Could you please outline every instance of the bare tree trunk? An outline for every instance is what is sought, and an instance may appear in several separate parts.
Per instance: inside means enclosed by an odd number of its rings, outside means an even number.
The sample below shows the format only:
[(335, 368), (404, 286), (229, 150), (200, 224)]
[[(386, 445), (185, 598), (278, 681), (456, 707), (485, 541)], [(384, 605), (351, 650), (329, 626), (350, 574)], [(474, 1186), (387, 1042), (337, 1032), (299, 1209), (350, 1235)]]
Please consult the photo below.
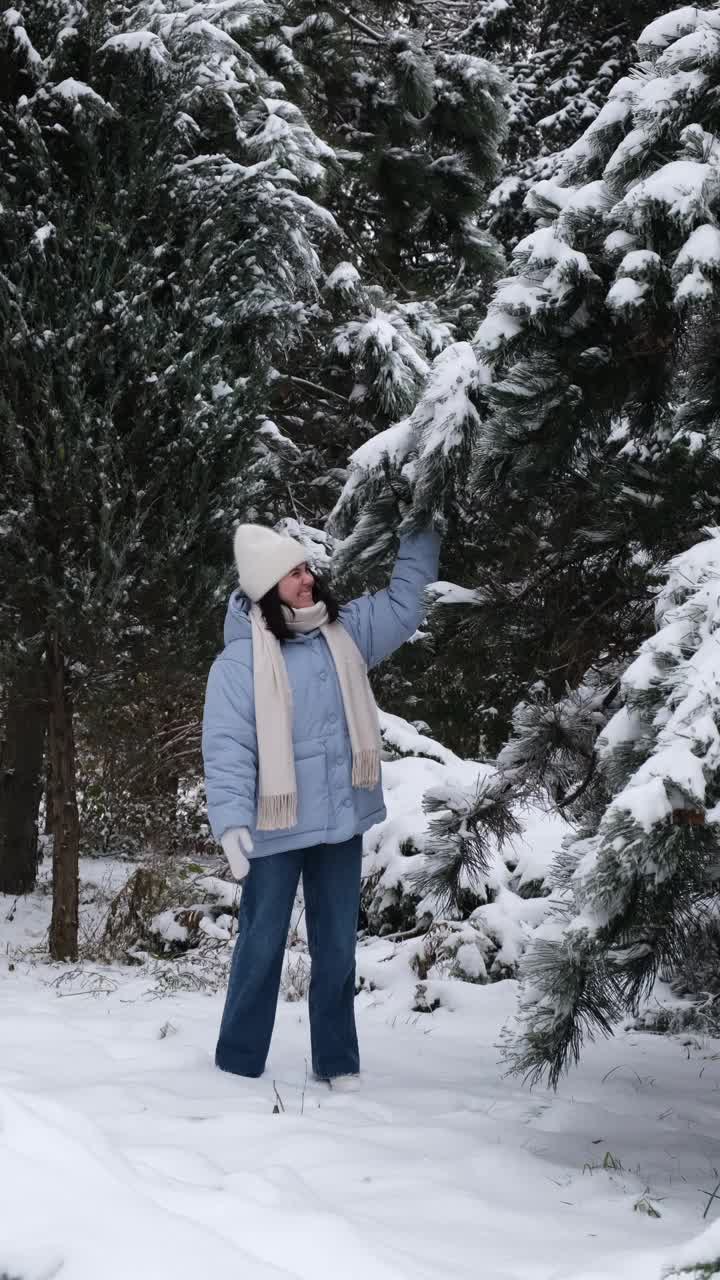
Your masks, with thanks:
[(51, 780), (49, 759), (46, 757), (46, 764), (44, 784), (45, 807), (44, 826), (44, 834), (49, 837), (52, 834), (51, 827), (51, 809), (50, 798)]
[(38, 813), (42, 792), (44, 747), (47, 718), (47, 704), (42, 656), (30, 657), (12, 672), (6, 690), (3, 732), (0, 738), (0, 893), (17, 895), (30, 892), (35, 887), (38, 864)]
[(53, 903), (49, 940), (51, 957), (60, 960), (76, 960), (78, 950), (78, 900), (79, 820), (76, 791), (75, 754), (72, 699), (66, 680), (64, 656), (58, 632), (55, 627), (48, 636), (47, 657), (49, 711), (48, 722), (48, 750), (50, 777), (48, 800), (51, 830), (53, 837)]

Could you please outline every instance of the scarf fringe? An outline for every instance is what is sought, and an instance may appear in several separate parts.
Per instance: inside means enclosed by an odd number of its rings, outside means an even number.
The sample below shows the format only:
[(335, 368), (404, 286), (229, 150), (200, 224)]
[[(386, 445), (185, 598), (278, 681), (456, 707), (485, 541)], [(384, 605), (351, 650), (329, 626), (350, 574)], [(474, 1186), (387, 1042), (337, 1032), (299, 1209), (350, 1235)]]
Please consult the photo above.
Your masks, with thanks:
[(376, 749), (366, 749), (353, 753), (352, 786), (354, 787), (370, 789), (375, 787), (380, 779), (380, 751)]
[(282, 794), (268, 795), (261, 795), (259, 799), (256, 823), (258, 830), (271, 830), (288, 828), (297, 824), (297, 791)]

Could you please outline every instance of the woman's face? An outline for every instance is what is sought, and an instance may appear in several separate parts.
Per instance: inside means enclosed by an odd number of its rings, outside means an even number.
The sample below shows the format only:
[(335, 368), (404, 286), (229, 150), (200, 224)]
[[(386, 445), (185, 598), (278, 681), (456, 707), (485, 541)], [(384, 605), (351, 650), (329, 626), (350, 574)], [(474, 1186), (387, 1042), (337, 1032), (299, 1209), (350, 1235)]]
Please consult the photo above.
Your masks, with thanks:
[(292, 570), (278, 582), (278, 591), (281, 602), (294, 609), (300, 609), (309, 607), (314, 603), (313, 596), (314, 578), (307, 565), (303, 563)]

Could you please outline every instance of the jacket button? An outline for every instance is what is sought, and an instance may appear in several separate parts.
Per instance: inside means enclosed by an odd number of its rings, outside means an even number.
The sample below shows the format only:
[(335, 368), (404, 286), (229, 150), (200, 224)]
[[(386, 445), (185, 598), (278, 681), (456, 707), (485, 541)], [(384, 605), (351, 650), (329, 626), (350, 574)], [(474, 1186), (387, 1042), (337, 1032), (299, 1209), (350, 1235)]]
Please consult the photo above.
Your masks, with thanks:
[(343, 801), (343, 806), (347, 808), (348, 806), (349, 808), (352, 803), (351, 798), (349, 797), (345, 797)]
[(327, 674), (324, 670), (319, 673), (319, 678), (324, 681), (327, 679)]
[(330, 724), (335, 724), (337, 721), (337, 716), (335, 713), (331, 713), (328, 718)]

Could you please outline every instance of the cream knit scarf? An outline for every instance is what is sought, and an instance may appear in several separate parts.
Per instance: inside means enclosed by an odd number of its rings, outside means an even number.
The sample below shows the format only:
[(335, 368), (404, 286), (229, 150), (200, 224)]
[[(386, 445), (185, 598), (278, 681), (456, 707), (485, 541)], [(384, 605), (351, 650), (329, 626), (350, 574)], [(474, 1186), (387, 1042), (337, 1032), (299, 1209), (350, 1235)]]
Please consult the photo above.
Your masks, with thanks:
[[(257, 829), (264, 830), (289, 828), (297, 824), (297, 793), (292, 734), (292, 697), (281, 644), (267, 627), (260, 607), (253, 603), (250, 612), (252, 630), (255, 706), (258, 752), (259, 789)], [(339, 681), (352, 747), (352, 783), (353, 787), (372, 788), (379, 782), (381, 745), (378, 712), (368, 679), (366, 665), (352, 638), (340, 622), (329, 623), (326, 605), (320, 601), (308, 608), (295, 610), (283, 609), (286, 623), (291, 630), (300, 633), (320, 628), (329, 648)]]

